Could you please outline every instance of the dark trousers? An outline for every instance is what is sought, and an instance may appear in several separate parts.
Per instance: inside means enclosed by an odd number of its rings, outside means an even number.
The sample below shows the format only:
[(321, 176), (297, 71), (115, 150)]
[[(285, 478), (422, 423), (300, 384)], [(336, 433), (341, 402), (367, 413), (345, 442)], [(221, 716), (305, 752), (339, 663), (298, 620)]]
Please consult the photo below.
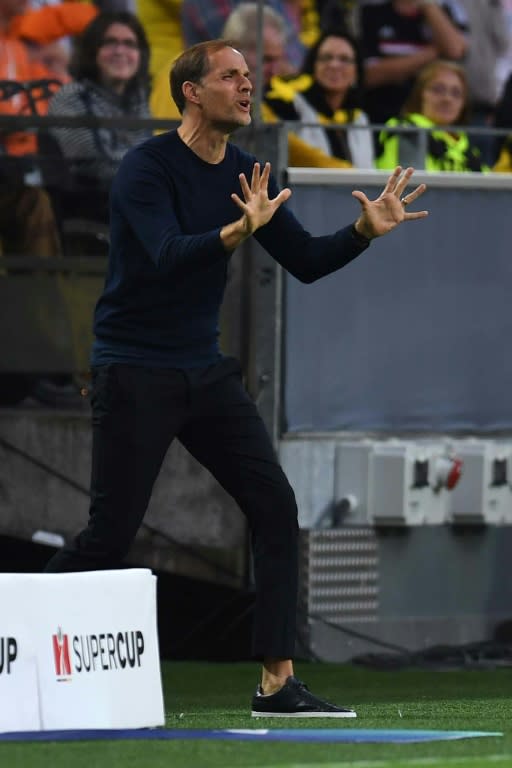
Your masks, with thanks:
[(297, 591), (297, 509), (294, 494), (278, 462), (260, 415), (243, 386), (238, 362), (227, 357), (214, 366), (199, 370), (160, 370), (110, 364), (93, 370), (93, 440), (90, 518), (87, 526), (72, 543), (58, 552), (47, 565), (46, 572), (97, 570), (116, 567), (127, 553), (145, 514), (153, 486), (170, 443), (176, 437), (199, 462), (207, 468), (238, 504), (247, 518), (251, 533), (256, 593), (253, 650), (255, 657), (292, 658), (294, 649)]

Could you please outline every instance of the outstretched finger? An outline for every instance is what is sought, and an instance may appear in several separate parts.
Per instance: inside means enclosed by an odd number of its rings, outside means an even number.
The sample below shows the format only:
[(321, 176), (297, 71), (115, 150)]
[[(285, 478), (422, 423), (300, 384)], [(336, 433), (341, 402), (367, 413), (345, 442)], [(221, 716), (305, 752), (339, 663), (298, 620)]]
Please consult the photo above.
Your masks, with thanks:
[(368, 197), (363, 192), (359, 190), (354, 190), (356, 191), (352, 191), (352, 196), (358, 200), (361, 204), (363, 207), (370, 202)]
[(241, 210), (245, 213), (247, 209), (247, 206), (245, 202), (241, 200), (241, 198), (235, 193), (231, 193), (231, 198)]
[(251, 192), (255, 192), (259, 191), (260, 183), (260, 163), (255, 161), (253, 168), (251, 183)]
[(391, 175), (388, 179), (384, 188), (382, 194), (383, 195), (390, 192), (394, 192), (398, 181), (402, 172), (401, 166), (397, 166)]
[(248, 184), (247, 179), (244, 173), (240, 173), (239, 176), (240, 183), (243, 195), (246, 201), (250, 200), (251, 194), (251, 189)]
[(424, 193), (427, 187), (426, 184), (422, 183), (417, 187), (402, 198), (402, 203), (405, 205), (409, 205), (413, 202)]
[(411, 212), (405, 213), (404, 218), (404, 220), (411, 220), (424, 218), (428, 216), (429, 212), (426, 210), (422, 211), (416, 212)]
[(408, 185), (410, 179), (414, 172), (414, 170), (412, 167), (408, 167), (408, 168), (404, 170), (397, 182), (395, 189), (395, 193), (399, 198), (402, 193)]
[(277, 196), (270, 201), (274, 204), (276, 208), (285, 202), (291, 197), (292, 193), (291, 189), (287, 188), (282, 189)]
[(263, 171), (261, 177), (260, 188), (262, 188), (266, 190), (268, 187), (268, 183), (270, 175), (271, 168), (271, 164), (267, 161), (264, 166)]

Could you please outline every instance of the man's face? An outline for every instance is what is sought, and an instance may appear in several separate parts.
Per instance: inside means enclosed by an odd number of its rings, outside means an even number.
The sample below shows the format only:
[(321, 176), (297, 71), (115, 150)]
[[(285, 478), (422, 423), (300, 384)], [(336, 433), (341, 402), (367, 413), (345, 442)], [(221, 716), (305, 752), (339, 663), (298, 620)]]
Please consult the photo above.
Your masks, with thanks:
[[(285, 43), (280, 33), (276, 29), (269, 27), (264, 28), (263, 43), (263, 83), (264, 89), (268, 88), (272, 77), (282, 75), (288, 74), (290, 70), (286, 56)], [(244, 49), (244, 53), (250, 72), (251, 81), (255, 82), (256, 72), (258, 66), (257, 57), (257, 50), (255, 46), (248, 46)]]
[(210, 70), (200, 83), (195, 85), (195, 89), (204, 120), (223, 132), (229, 133), (239, 127), (250, 125), (251, 119), (250, 111), (252, 86), (248, 76), (248, 68), (244, 58), (240, 52), (230, 47), (227, 47), (210, 55)]

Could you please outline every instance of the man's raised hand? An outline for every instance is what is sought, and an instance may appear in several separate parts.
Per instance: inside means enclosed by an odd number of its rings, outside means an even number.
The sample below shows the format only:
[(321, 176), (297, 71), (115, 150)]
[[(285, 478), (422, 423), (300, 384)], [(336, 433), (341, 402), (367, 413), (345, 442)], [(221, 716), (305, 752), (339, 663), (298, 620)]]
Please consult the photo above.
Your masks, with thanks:
[(361, 191), (353, 191), (351, 195), (360, 202), (362, 208), (360, 216), (355, 223), (355, 227), (358, 232), (370, 240), (390, 232), (404, 221), (408, 221), (428, 217), (428, 211), (407, 212), (405, 208), (422, 195), (426, 189), (426, 184), (420, 184), (412, 191), (405, 195), (402, 194), (414, 172), (414, 168), (408, 167), (404, 172), (399, 165), (389, 178), (381, 194), (375, 200), (371, 200)]
[(292, 194), (289, 188), (282, 189), (275, 198), (268, 198), (268, 184), (271, 168), (270, 162), (265, 163), (262, 173), (260, 168), (260, 164), (256, 162), (253, 167), (250, 187), (244, 172), (239, 175), (244, 201), (235, 192), (230, 196), (243, 213), (243, 223), (246, 235), (250, 235), (270, 221), (275, 212)]

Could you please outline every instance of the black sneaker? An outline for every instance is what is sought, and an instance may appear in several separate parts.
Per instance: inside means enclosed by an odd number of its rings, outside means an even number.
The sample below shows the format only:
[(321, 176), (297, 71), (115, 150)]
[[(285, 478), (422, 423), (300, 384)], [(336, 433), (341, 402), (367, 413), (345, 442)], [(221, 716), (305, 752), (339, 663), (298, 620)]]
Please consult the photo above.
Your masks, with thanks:
[(260, 685), (252, 699), (252, 717), (286, 717), (319, 718), (323, 717), (336, 718), (353, 718), (357, 716), (354, 710), (338, 707), (315, 696), (309, 691), (306, 685), (293, 676), (289, 676), (284, 686), (274, 694), (263, 695)]

